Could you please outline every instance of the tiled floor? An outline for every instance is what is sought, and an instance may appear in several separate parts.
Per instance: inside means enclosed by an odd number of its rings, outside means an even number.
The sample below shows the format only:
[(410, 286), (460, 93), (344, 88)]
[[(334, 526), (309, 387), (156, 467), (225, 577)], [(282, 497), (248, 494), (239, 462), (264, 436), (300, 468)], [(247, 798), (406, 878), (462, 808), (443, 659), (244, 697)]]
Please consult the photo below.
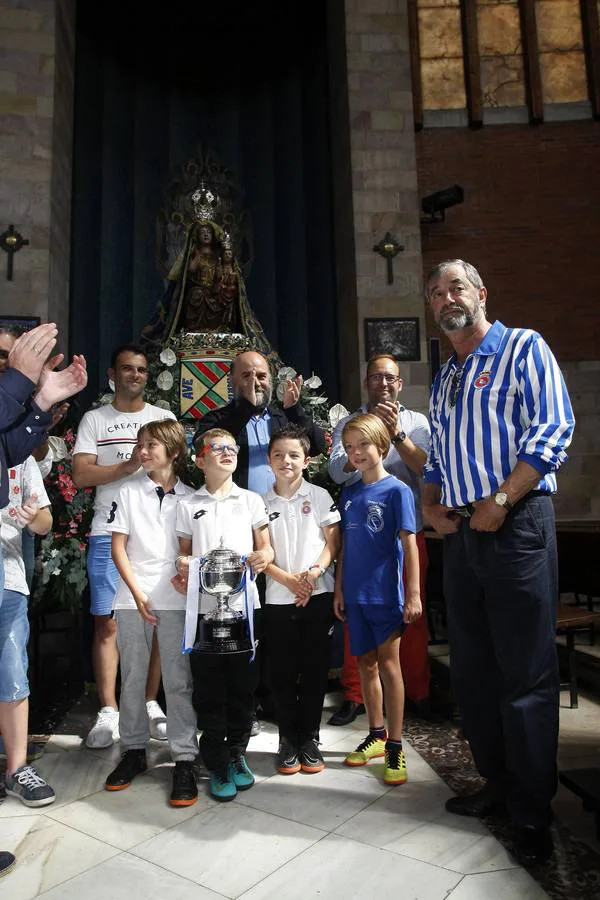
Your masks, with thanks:
[[(481, 822), (453, 817), (444, 812), (444, 800), (452, 794), (448, 786), (411, 746), (406, 747), (410, 781), (405, 786), (389, 788), (382, 783), (382, 764), (352, 771), (343, 766), (344, 753), (355, 746), (365, 727), (364, 717), (346, 728), (323, 727), (321, 737), (327, 769), (319, 775), (285, 777), (274, 773), (272, 756), (277, 742), (275, 726), (269, 725), (250, 743), (248, 757), (258, 783), (231, 803), (218, 805), (206, 795), (206, 779), (201, 777), (199, 801), (193, 808), (174, 810), (165, 803), (171, 783), (167, 749), (154, 741), (150, 752), (151, 771), (137, 779), (129, 790), (114, 794), (103, 791), (103, 781), (120, 753), (118, 747), (105, 751), (89, 751), (80, 744), (90, 715), (85, 702), (75, 708), (49, 743), (39, 768), (57, 791), (57, 803), (40, 811), (27, 809), (12, 797), (0, 804), (0, 845), (18, 855), (18, 866), (0, 882), (0, 896), (20, 900), (41, 896), (50, 900), (127, 900), (131, 898), (183, 900), (225, 897), (332, 900), (384, 896), (408, 897), (423, 900), (532, 900), (549, 896), (529, 874), (521, 868)], [(333, 706), (339, 698), (328, 694), (328, 703)]]

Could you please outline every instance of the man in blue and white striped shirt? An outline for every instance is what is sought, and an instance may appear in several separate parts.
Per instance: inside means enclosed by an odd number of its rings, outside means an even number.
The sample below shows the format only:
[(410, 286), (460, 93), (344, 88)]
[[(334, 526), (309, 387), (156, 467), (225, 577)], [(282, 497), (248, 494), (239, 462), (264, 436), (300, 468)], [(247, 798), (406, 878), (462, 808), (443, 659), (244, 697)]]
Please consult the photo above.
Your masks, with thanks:
[(558, 591), (555, 523), (551, 496), (556, 490), (556, 471), (565, 460), (575, 421), (561, 372), (548, 346), (536, 332), (487, 321), (486, 310), (487, 291), (476, 268), (461, 260), (451, 260), (434, 267), (426, 280), (426, 295), (437, 324), (447, 336), (456, 352), (435, 377), (430, 404), (432, 439), (425, 471), (424, 512), (431, 525), (444, 537), (444, 591), (447, 607), (453, 685), (476, 766), (488, 783), (479, 793), (447, 800), (447, 810), (462, 815), (484, 815), (506, 805), (513, 824), (515, 851), (523, 862), (543, 862), (552, 854), (551, 803), (557, 784), (559, 682), (555, 643), (555, 620)]

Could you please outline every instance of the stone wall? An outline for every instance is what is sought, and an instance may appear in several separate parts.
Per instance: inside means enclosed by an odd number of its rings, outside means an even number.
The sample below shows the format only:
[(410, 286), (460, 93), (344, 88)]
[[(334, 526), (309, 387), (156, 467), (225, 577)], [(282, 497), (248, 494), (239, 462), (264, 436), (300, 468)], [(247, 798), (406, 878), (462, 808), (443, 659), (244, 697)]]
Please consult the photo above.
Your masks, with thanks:
[[(420, 223), (409, 51), (408, 22), (405, 0), (346, 0), (346, 34), (352, 177), (359, 339), (363, 376), (364, 372), (364, 319), (370, 317), (420, 317), (421, 361), (401, 364), (404, 381), (403, 403), (426, 412), (429, 395), (429, 370), (425, 337)], [(392, 286), (387, 284), (385, 260), (373, 252), (373, 247), (389, 231), (405, 249), (393, 261), (394, 280)]]
[(5, 279), (5, 259), (0, 259), (0, 314), (36, 315), (46, 322), (50, 313), (59, 321), (62, 331), (62, 347), (66, 350), (68, 315), (68, 260), (70, 205), (70, 149), (72, 142), (72, 65), (73, 43), (71, 38), (75, 7), (74, 0), (0, 0), (0, 230), (12, 223), (30, 243), (15, 255), (13, 282)]

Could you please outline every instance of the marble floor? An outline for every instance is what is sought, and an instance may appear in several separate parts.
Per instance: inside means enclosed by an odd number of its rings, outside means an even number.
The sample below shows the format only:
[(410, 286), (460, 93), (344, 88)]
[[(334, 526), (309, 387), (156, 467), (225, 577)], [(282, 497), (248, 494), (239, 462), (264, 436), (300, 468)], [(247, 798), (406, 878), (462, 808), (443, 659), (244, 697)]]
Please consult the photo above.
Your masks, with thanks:
[[(189, 809), (173, 809), (166, 804), (171, 781), (168, 751), (162, 743), (152, 742), (149, 773), (137, 778), (130, 789), (116, 794), (103, 791), (103, 782), (120, 754), (118, 745), (108, 750), (91, 751), (81, 746), (90, 715), (85, 700), (78, 703), (48, 742), (38, 768), (57, 791), (57, 803), (40, 811), (24, 807), (17, 799), (8, 797), (0, 805), (0, 845), (18, 856), (17, 867), (0, 881), (0, 896), (18, 900), (42, 897), (51, 900), (129, 900), (132, 895), (147, 900), (199, 900), (222, 897), (251, 899), (268, 898), (336, 900), (388, 895), (425, 900), (535, 900), (549, 896), (481, 822), (448, 815), (442, 806), (452, 791), (413, 747), (406, 743), (409, 783), (389, 788), (382, 782), (382, 763), (352, 771), (343, 765), (344, 756), (364, 734), (365, 717), (342, 729), (324, 725), (320, 736), (327, 769), (318, 775), (281, 776), (274, 772), (273, 755), (277, 744), (276, 727), (267, 723), (248, 747), (248, 759), (258, 783), (231, 803), (217, 804), (208, 795), (206, 774), (199, 773), (199, 802)], [(327, 699), (331, 707), (339, 698), (330, 694)], [(326, 708), (324, 722), (332, 711)]]

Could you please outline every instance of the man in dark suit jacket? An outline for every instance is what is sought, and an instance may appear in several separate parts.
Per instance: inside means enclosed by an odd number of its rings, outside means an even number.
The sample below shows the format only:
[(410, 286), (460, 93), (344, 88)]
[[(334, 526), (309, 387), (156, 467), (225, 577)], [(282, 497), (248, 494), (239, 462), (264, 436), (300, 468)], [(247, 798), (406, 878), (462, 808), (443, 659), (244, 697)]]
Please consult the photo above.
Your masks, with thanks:
[(302, 376), (288, 382), (282, 402), (283, 409), (269, 406), (272, 394), (272, 379), (267, 361), (259, 352), (247, 351), (237, 355), (232, 364), (231, 377), (234, 395), (233, 401), (226, 406), (208, 413), (202, 419), (194, 436), (194, 444), (201, 434), (212, 428), (223, 428), (232, 434), (240, 447), (237, 469), (233, 477), (238, 486), (264, 495), (273, 484), (274, 478), (268, 464), (267, 451), (270, 435), (290, 422), (306, 429), (310, 441), (310, 455), (317, 455), (327, 451), (324, 432), (303, 409), (299, 402)]

